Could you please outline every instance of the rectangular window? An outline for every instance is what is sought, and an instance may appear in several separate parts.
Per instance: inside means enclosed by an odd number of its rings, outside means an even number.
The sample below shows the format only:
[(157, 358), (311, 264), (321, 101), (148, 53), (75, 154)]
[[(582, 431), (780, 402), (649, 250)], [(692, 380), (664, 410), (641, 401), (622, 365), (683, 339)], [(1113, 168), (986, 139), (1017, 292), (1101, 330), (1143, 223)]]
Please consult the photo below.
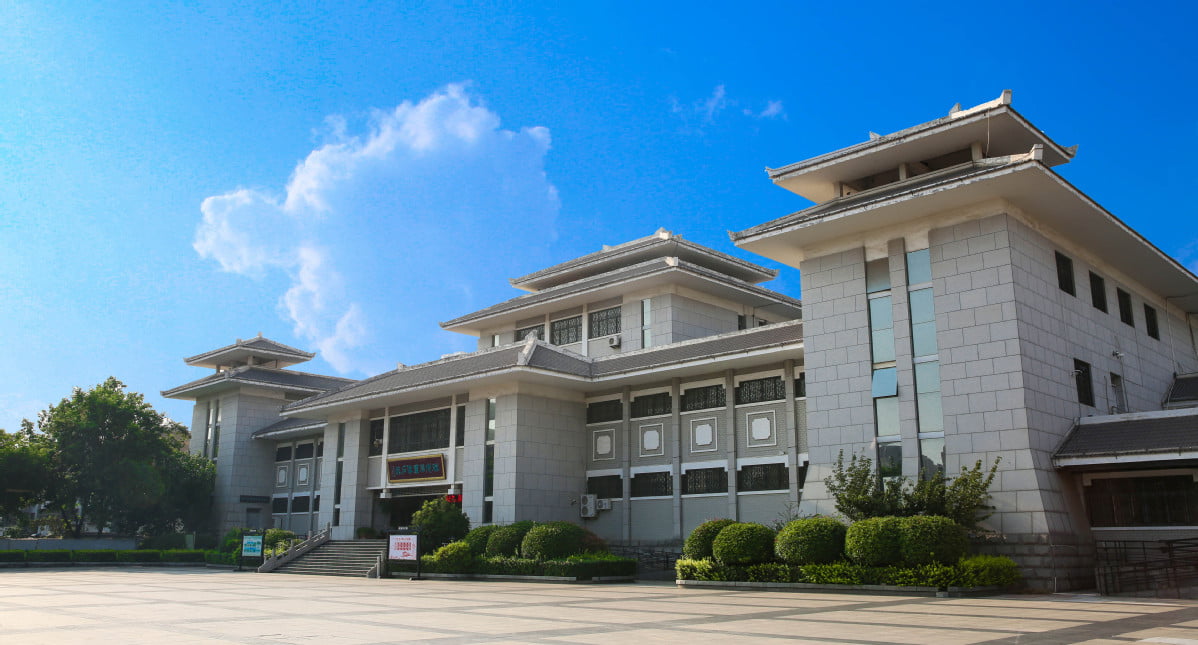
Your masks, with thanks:
[(906, 257), (907, 261), (908, 284), (913, 285), (931, 282), (932, 277), (930, 263), (930, 253), (928, 248), (921, 250), (908, 252)]
[(873, 398), (892, 396), (897, 396), (897, 371), (895, 367), (875, 369), (873, 372), (871, 390), (871, 394)]
[(931, 288), (926, 288), (909, 292), (909, 302), (911, 319), (913, 356), (917, 358), (936, 355), (938, 351), (936, 332), (933, 292)]
[(898, 402), (897, 396), (890, 396), (875, 399), (874, 402), (876, 422), (876, 433), (878, 437), (888, 437), (897, 436), (900, 431), (899, 425)]
[(1112, 413), (1119, 414), (1129, 412), (1122, 378), (1119, 374), (1111, 373), (1110, 380), (1112, 391)]
[(303, 443), (296, 446), (295, 451), (295, 459), (309, 459), (313, 457), (314, 453), (314, 443)]
[(1056, 251), (1055, 253), (1058, 281), (1059, 288), (1063, 291), (1076, 297), (1076, 293), (1072, 259)]
[(917, 397), (917, 413), (919, 425), (919, 431), (923, 433), (938, 432), (943, 432), (944, 428), (941, 400), (941, 387), (938, 360), (914, 364), (914, 368)]
[(494, 441), (496, 437), (497, 413), (497, 399), (493, 398), (488, 398), (486, 404), (486, 418), (485, 441)]
[(902, 455), (901, 442), (897, 441), (878, 443), (878, 471), (880, 476), (884, 478), (899, 477), (902, 475)]
[(651, 328), (652, 322), (652, 306), (650, 298), (641, 300), (641, 334), (642, 348), (647, 348), (652, 346), (652, 332)]
[(883, 258), (878, 260), (870, 261), (866, 263), (866, 269), (867, 293), (872, 293), (889, 290), (891, 287), (888, 259)]
[(582, 320), (581, 316), (554, 321), (550, 325), (550, 342), (555, 345), (562, 345), (580, 342), (582, 338)]
[(494, 444), (485, 445), (484, 462), (484, 497), (489, 497), (493, 496), (494, 490), (495, 452), (495, 448)]
[(589, 318), (588, 337), (592, 339), (621, 333), (621, 329), (622, 311), (620, 307), (615, 307), (589, 313)]
[(272, 498), (272, 514), (286, 514), (288, 511), (288, 499), (284, 497), (285, 498)]
[(337, 458), (344, 458), (345, 434), (345, 423), (338, 423), (337, 446)]
[(726, 469), (721, 467), (714, 468), (694, 469), (684, 472), (681, 477), (682, 495), (692, 494), (726, 493), (728, 489), (728, 478)]
[(735, 400), (738, 405), (785, 399), (785, 386), (781, 377), (776, 376), (760, 379), (742, 381), (735, 389)]
[(1157, 315), (1156, 309), (1146, 304), (1143, 305), (1144, 311), (1146, 330), (1148, 335), (1154, 339), (1159, 340), (1159, 331)]
[(1083, 361), (1074, 359), (1074, 373), (1078, 394), (1078, 401), (1082, 404), (1093, 407), (1095, 402), (1093, 393), (1091, 368), (1089, 364)]
[(631, 498), (669, 496), (673, 494), (672, 487), (672, 474), (668, 471), (658, 471), (660, 472), (638, 473), (631, 478)]
[(1120, 314), (1120, 318), (1122, 322), (1130, 326), (1134, 327), (1134, 318), (1130, 294), (1122, 289), (1116, 289), (1118, 305)]
[(623, 488), (622, 477), (619, 475), (610, 475), (606, 476), (587, 477), (587, 493), (595, 495), (599, 498), (614, 499), (619, 499), (623, 498)]
[(869, 316), (870, 320), (872, 359), (874, 363), (881, 363), (895, 360), (895, 348), (893, 330), (893, 316), (891, 295), (880, 296), (869, 299)]
[(304, 513), (309, 512), (310, 504), (310, 496), (298, 496), (292, 499), (292, 513)]
[(726, 394), (724, 386), (719, 384), (703, 387), (691, 388), (684, 391), (682, 397), (682, 412), (722, 407), (726, 405)]
[(286, 445), (278, 446), (276, 450), (276, 455), (275, 462), (283, 462), (290, 461), (292, 457), (292, 448), (290, 444)]
[(945, 450), (943, 438), (921, 438), (919, 441), (921, 453), (920, 468), (920, 476), (926, 479), (930, 479), (937, 475), (942, 475), (945, 470)]
[(392, 417), (389, 438), (388, 453), (403, 453), (449, 448), (450, 432), (449, 419), (451, 413), (448, 409)]
[(484, 524), (493, 522), (493, 501), (484, 501), (483, 510), (483, 517), (482, 521)]
[(491, 337), (491, 347), (496, 347), (500, 346), (500, 334), (493, 334)]
[(1145, 477), (1094, 479), (1085, 489), (1085, 497), (1091, 525), (1097, 527), (1142, 526), (1190, 526), (1198, 523), (1198, 487), (1189, 474)]
[(672, 404), (670, 392), (640, 396), (633, 399), (631, 403), (631, 418), (640, 418), (650, 416), (669, 414), (672, 412)]
[(219, 400), (214, 400), (210, 405), (210, 417), (209, 421), (210, 427), (210, 435), (212, 439), (212, 444), (211, 457), (214, 461), (218, 458), (220, 439), (221, 413), (220, 404)]
[(380, 419), (375, 419), (370, 421), (370, 442), (368, 456), (377, 456), (382, 454), (383, 450), (384, 426), (384, 420)]
[(789, 479), (786, 465), (782, 463), (773, 463), (769, 464), (761, 464), (747, 465), (740, 468), (737, 473), (737, 488), (739, 492), (765, 491), (772, 490), (787, 490), (789, 486)]
[(622, 402), (618, 399), (610, 400), (592, 403), (587, 406), (586, 420), (588, 424), (618, 421), (622, 420), (623, 410)]
[(463, 446), (465, 442), (466, 416), (466, 406), (462, 405), (458, 406), (457, 405), (455, 427), (456, 438), (455, 438), (457, 446)]
[(343, 462), (339, 461), (336, 465), (334, 493), (334, 504), (337, 505), (341, 503), (342, 494), (343, 472)]
[(797, 375), (795, 386), (795, 397), (806, 397), (806, 387), (805, 371)]
[(515, 342), (524, 342), (529, 333), (535, 333), (537, 339), (544, 339), (544, 324), (517, 329), (515, 333)]
[(1089, 272), (1092, 303), (1095, 308), (1106, 313), (1108, 310), (1104, 279), (1092, 272)]

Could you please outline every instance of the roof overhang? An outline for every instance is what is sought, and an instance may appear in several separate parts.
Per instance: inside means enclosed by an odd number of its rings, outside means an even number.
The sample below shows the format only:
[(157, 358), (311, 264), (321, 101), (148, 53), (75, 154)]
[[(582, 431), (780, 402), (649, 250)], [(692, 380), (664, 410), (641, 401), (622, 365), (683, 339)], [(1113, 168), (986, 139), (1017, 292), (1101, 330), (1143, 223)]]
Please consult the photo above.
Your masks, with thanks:
[(1162, 451), (1131, 453), (1112, 453), (1097, 455), (1058, 457), (1053, 457), (1053, 465), (1059, 469), (1082, 469), (1091, 470), (1137, 468), (1158, 464), (1167, 464), (1198, 463), (1198, 450), (1187, 450), (1183, 451)]
[(1044, 164), (1054, 166), (1069, 161), (1074, 152), (1057, 144), (1007, 104), (1000, 99), (946, 117), (776, 169), (767, 169), (769, 176), (777, 185), (817, 203), (828, 201), (838, 196), (838, 183), (852, 181), (881, 172), (898, 168), (900, 164), (926, 160), (958, 149), (968, 149), (973, 143), (982, 143), (987, 157), (1011, 155), (1025, 152), (1036, 144), (1044, 145)]
[(879, 191), (877, 199), (856, 199), (845, 209), (814, 207), (825, 211), (817, 217), (803, 217), (803, 211), (732, 236), (738, 246), (796, 268), (812, 248), (831, 247), (837, 240), (860, 240), (868, 231), (899, 225), (935, 214), (960, 210), (992, 200), (1006, 200), (1089, 251), (1188, 312), (1198, 312), (1198, 277), (1039, 161), (1031, 160), (998, 167), (941, 183), (913, 182), (909, 191), (898, 184)]
[[(671, 258), (664, 258), (659, 261), (660, 266), (653, 271), (622, 279), (615, 275), (612, 281), (589, 288), (574, 290), (565, 285), (558, 287), (560, 294), (546, 291), (530, 294), (502, 303), (501, 309), (492, 313), (484, 310), (440, 324), (446, 330), (476, 336), (489, 329), (513, 325), (528, 318), (546, 315), (559, 310), (579, 307), (592, 302), (620, 297), (630, 291), (651, 289), (658, 286), (676, 285), (757, 308), (766, 307), (784, 317), (797, 318), (801, 313), (801, 306), (794, 300), (761, 287), (721, 276), (704, 268)], [(521, 305), (522, 299), (528, 299), (528, 305)]]
[(207, 352), (184, 359), (185, 364), (192, 366), (211, 368), (242, 364), (247, 364), (251, 358), (255, 357), (276, 362), (278, 367), (286, 367), (305, 362), (315, 357), (315, 353), (258, 347), (250, 347), (246, 344), (260, 339), (251, 339), (251, 341), (239, 341), (235, 344)]
[(304, 394), (317, 394), (327, 391), (323, 389), (281, 384), (241, 377), (223, 378), (208, 377), (169, 390), (161, 391), (161, 396), (174, 399), (191, 400), (208, 397), (214, 394), (236, 387), (257, 387), (274, 390)]
[(278, 441), (302, 438), (311, 436), (320, 432), (327, 426), (327, 422), (323, 419), (319, 420), (315, 420), (311, 423), (305, 423), (301, 425), (294, 425), (274, 430), (269, 427), (263, 429), (255, 432), (251, 435), (253, 439), (260, 440), (269, 440)]

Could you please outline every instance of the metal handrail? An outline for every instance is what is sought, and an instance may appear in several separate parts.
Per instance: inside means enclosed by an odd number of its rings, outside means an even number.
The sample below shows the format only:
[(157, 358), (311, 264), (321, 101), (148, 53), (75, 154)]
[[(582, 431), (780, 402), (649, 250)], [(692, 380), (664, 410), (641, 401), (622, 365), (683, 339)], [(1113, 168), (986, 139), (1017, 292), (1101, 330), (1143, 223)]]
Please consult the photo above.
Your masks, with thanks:
[(331, 523), (305, 540), (296, 544), (291, 544), (286, 551), (264, 559), (263, 563), (256, 571), (260, 573), (268, 573), (307, 553), (328, 541), (331, 535)]

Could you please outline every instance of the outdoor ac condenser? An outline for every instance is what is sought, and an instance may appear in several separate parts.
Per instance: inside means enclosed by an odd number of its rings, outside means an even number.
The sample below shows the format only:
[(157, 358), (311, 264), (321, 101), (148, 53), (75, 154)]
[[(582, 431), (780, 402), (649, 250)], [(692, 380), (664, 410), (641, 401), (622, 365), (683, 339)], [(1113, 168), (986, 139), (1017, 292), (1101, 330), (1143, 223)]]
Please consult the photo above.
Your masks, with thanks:
[(592, 494), (585, 494), (581, 496), (580, 511), (580, 516), (584, 518), (594, 518), (597, 514), (596, 508), (597, 496)]
[(611, 510), (612, 508), (611, 499), (602, 498), (597, 500), (597, 504), (596, 507), (598, 511)]
[(607, 342), (609, 347), (614, 348), (620, 347), (621, 343), (621, 336), (617, 334), (615, 335), (607, 336)]

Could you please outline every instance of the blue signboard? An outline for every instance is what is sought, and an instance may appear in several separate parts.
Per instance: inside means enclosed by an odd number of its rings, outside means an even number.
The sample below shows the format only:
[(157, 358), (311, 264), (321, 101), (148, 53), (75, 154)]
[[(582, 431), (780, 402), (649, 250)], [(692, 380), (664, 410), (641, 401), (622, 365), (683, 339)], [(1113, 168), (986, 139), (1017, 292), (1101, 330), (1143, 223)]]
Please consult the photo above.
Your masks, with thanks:
[(259, 535), (243, 535), (242, 556), (262, 556), (263, 552), (263, 536)]

